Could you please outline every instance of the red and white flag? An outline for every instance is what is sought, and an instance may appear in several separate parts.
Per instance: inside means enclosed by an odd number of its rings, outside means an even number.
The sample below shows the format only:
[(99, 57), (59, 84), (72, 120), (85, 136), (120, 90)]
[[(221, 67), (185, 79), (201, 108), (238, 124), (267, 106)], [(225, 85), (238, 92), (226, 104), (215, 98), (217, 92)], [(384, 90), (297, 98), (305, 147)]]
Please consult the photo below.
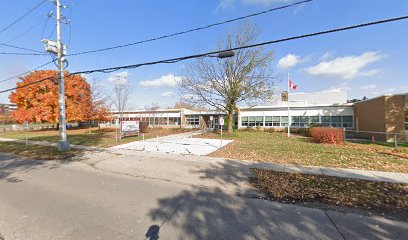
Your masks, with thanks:
[(290, 79), (289, 81), (289, 88), (293, 90), (296, 90), (297, 86), (298, 85), (294, 85)]

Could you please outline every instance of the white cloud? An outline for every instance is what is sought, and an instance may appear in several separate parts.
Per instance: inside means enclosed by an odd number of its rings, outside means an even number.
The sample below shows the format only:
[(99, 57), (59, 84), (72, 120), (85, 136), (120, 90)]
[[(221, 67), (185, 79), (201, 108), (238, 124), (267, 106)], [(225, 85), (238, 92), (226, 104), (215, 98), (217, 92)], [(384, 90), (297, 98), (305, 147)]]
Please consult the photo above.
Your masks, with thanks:
[(374, 84), (370, 84), (372, 85), (366, 85), (361, 87), (363, 90), (372, 91), (378, 87)]
[(178, 82), (182, 81), (181, 80), (181, 77), (173, 75), (174, 74), (167, 74), (169, 75), (164, 75), (161, 77), (157, 79), (141, 81), (140, 84), (141, 86), (148, 87), (176, 87)]
[(164, 92), (159, 96), (162, 97), (169, 97), (173, 95), (173, 92), (167, 91), (169, 92)]
[(319, 76), (332, 77), (346, 79), (351, 79), (356, 77), (360, 77), (373, 76), (379, 73), (379, 69), (368, 70), (364, 70), (365, 67), (371, 64), (381, 60), (386, 57), (376, 52), (367, 52), (357, 56), (347, 56), (334, 59), (330, 61), (324, 61), (315, 66), (310, 67), (305, 70), (312, 75)]
[(290, 68), (298, 64), (302, 61), (300, 57), (296, 55), (292, 54), (289, 54), (279, 60), (277, 66), (278, 68), (285, 69)]

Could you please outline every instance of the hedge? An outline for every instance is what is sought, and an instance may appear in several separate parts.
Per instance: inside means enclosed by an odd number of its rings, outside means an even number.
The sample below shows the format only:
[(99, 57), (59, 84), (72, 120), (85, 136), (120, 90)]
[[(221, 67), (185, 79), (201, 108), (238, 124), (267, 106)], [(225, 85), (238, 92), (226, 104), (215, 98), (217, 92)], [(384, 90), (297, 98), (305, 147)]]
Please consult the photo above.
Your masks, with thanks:
[(344, 133), (343, 129), (335, 128), (319, 127), (315, 127), (317, 128), (310, 128), (310, 134), (313, 142), (320, 143), (339, 144), (343, 144), (344, 142)]

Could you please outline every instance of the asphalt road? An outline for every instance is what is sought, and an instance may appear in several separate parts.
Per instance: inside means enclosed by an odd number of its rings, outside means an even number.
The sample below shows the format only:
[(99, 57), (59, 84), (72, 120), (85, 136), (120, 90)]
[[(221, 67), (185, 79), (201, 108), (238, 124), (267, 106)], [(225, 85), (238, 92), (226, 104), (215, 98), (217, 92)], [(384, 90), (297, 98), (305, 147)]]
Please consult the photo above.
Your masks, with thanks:
[[(181, 239), (402, 239), (408, 235), (407, 223), (378, 218), (348, 214), (277, 203), (259, 199), (251, 198), (251, 189), (243, 184), (248, 172), (239, 172), (240, 166), (230, 166), (224, 163), (208, 164), (186, 159), (179, 161), (174, 161), (175, 156), (168, 157), (159, 155), (137, 154), (130, 156), (102, 154), (92, 154), (89, 161), (73, 162), (23, 160), (12, 156), (0, 154), (0, 236), (7, 240), (12, 239), (48, 239)], [(132, 164), (137, 166), (132, 173)]]

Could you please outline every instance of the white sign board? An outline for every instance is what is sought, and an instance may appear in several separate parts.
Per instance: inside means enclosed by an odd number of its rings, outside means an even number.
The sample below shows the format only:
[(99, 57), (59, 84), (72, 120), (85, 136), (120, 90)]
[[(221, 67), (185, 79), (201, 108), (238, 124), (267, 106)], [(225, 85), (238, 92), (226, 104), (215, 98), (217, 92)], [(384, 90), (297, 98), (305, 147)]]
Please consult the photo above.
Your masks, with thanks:
[(213, 116), (210, 116), (210, 121), (213, 121)]
[(122, 121), (121, 124), (121, 131), (125, 133), (135, 132), (139, 132), (139, 121)]
[(224, 118), (223, 117), (219, 117), (219, 125), (223, 126), (224, 124)]

